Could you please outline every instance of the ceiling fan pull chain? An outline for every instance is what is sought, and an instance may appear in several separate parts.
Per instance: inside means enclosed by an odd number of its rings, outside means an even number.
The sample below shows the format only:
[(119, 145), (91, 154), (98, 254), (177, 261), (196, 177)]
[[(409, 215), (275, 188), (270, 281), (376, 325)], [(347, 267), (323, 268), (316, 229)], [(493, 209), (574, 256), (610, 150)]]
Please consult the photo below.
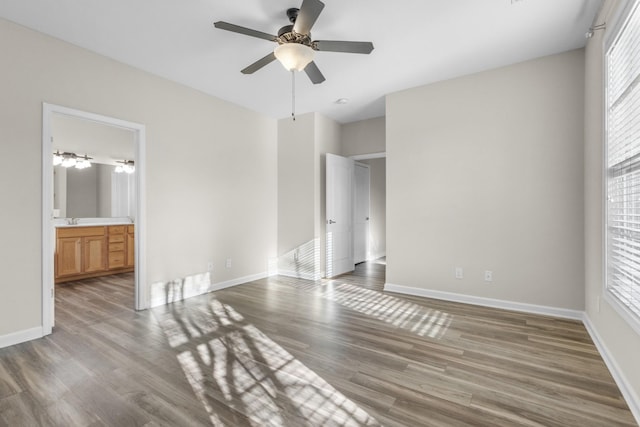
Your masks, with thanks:
[(292, 78), (292, 116), (294, 122), (296, 120), (295, 115), (295, 70), (291, 70)]

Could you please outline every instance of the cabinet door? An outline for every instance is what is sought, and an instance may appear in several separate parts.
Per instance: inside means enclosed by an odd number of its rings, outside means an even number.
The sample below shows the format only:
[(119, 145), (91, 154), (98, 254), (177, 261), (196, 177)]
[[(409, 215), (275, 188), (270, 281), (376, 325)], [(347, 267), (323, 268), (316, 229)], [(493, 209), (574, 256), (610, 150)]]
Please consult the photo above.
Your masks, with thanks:
[(110, 251), (108, 254), (108, 268), (111, 269), (121, 268), (125, 266), (125, 250), (119, 251)]
[(79, 274), (82, 272), (82, 237), (70, 237), (68, 238), (59, 238), (57, 241), (56, 277), (61, 277), (70, 275)]
[(84, 272), (88, 273), (106, 270), (106, 253), (105, 249), (106, 245), (106, 240), (104, 236), (93, 236), (91, 237), (84, 237)]
[(132, 232), (127, 234), (126, 243), (126, 266), (129, 267), (133, 267), (135, 263), (135, 242), (134, 235)]

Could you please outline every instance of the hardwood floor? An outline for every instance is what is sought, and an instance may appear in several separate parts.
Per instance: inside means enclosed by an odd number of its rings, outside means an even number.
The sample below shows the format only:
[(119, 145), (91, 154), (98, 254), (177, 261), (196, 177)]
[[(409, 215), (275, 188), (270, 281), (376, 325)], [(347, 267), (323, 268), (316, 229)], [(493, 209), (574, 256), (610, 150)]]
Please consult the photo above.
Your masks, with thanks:
[(332, 280), (313, 282), (277, 276), (142, 312), (133, 311), (133, 277), (131, 273), (57, 286), (56, 327), (52, 336), (0, 350), (0, 426), (150, 426), (154, 425), (303, 426), (383, 425), (388, 426), (636, 426), (633, 418), (583, 325), (579, 322), (384, 293), (384, 264), (360, 264), (354, 273)]

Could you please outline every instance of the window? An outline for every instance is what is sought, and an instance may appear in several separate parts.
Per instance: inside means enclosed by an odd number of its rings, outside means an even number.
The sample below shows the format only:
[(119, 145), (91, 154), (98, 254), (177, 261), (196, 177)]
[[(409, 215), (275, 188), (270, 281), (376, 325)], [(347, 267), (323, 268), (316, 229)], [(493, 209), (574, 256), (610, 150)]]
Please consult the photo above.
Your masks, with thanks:
[(606, 132), (607, 250), (606, 287), (608, 293), (630, 316), (636, 329), (640, 329), (640, 12), (639, 1), (634, 1), (607, 44), (606, 55)]

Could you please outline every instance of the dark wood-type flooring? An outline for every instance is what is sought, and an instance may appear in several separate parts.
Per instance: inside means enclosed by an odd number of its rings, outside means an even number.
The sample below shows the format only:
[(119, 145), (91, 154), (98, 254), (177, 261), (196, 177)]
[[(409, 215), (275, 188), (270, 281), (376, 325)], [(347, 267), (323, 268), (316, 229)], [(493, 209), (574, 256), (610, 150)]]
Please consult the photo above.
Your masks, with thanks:
[(0, 350), (0, 426), (198, 426), (348, 426), (371, 425), (400, 426), (636, 426), (634, 419), (584, 327), (580, 322), (384, 293), (384, 264), (360, 264), (354, 273), (332, 280), (313, 282), (277, 276), (142, 312), (133, 311), (133, 275), (127, 274), (86, 280), (58, 286), (56, 300), (56, 326), (52, 336)]

